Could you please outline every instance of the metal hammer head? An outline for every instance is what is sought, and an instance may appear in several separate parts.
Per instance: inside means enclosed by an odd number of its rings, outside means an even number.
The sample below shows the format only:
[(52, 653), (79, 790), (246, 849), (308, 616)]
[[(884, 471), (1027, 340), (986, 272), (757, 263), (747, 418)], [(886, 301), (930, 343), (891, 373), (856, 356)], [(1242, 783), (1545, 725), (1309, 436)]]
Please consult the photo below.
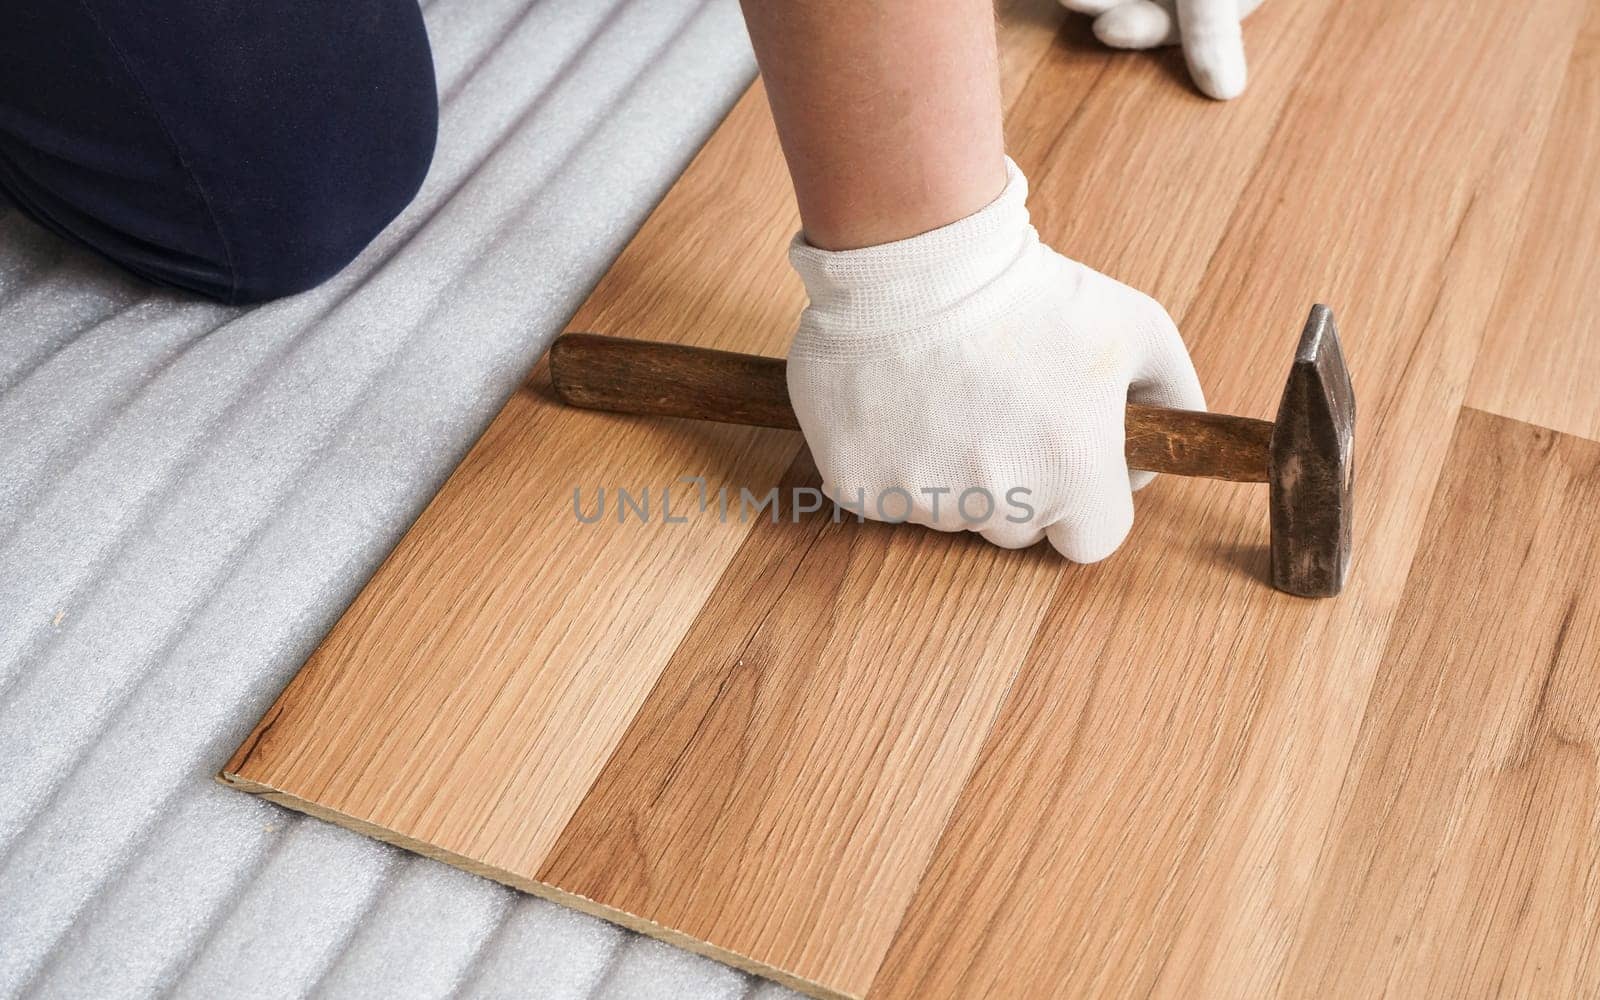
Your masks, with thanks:
[(1351, 557), (1354, 471), (1353, 440), (1356, 403), (1331, 310), (1320, 304), (1313, 307), (1301, 337), (1273, 429), (1269, 467), (1272, 583), (1276, 588), (1302, 597), (1336, 596), (1343, 587)]

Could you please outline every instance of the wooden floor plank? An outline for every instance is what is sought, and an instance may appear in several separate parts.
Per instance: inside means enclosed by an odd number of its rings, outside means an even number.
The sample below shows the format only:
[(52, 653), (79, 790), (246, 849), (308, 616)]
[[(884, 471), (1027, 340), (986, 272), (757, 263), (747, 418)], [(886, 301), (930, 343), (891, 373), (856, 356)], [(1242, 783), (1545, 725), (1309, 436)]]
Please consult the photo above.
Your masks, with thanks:
[[(1023, 557), (923, 532), (845, 525), (808, 550), (778, 612), (742, 571), (730, 571), (695, 625), (707, 638), (691, 633), (539, 876), (542, 881), (621, 911), (642, 913), (733, 953), (847, 996), (863, 994), (925, 866), (988, 726), (1046, 604), (1043, 595), (1065, 569), (1042, 551)], [(1113, 249), (1133, 265), (1158, 258), (1185, 270), (1175, 284), (1196, 285), (1315, 38), (1322, 6), (1310, 3), (1265, 19), (1252, 104), (1240, 116), (1218, 119), (1213, 104), (1172, 86), (1171, 66), (1146, 58), (1109, 58), (1078, 24), (1035, 71), (1011, 119), (1013, 152), (1023, 161), (1062, 150), (1060, 166), (1037, 172), (1077, 202), (1116, 207), (1103, 218), (1087, 213), (1042, 220), (1057, 245), (1077, 246), (1121, 225), (1129, 179), (1161, 196), (1142, 205), (1147, 216), (1158, 209), (1171, 225), (1133, 227), (1142, 239)], [(1119, 137), (1109, 126), (1109, 113), (1154, 122), (1165, 152), (1133, 173), (1080, 169), (1065, 150), (1102, 148)], [(746, 543), (763, 553), (786, 534), (795, 549), (811, 545), (810, 533), (772, 528)], [(1167, 195), (1190, 189), (1203, 162), (1215, 196), (1169, 205)], [(815, 733), (823, 720), (839, 745), (796, 746), (795, 733)], [(727, 630), (755, 633), (750, 645), (727, 644)], [(1076, 113), (1061, 112), (1073, 94), (1081, 95)], [(1129, 143), (1146, 141), (1140, 130), (1124, 134)], [(664, 880), (667, 870), (694, 875)]]
[[(1214, 403), (1245, 412), (1269, 412), (1287, 334), (1309, 300), (1334, 303), (1357, 380), (1359, 476), (1356, 567), (1347, 594), (1332, 602), (1301, 602), (1265, 590), (1264, 497), (1217, 484), (1160, 482), (1145, 500), (1131, 545), (1088, 578), (1065, 577), (873, 991), (880, 996), (960, 996), (984, 990), (1013, 995), (1042, 979), (1071, 994), (1267, 995), (1282, 972), (1427, 505), (1537, 151), (1538, 128), (1549, 116), (1583, 5), (1544, 5), (1510, 20), (1482, 5), (1459, 17), (1460, 5), (1413, 2), (1340, 8), (1288, 108), (1194, 305), (1180, 318)], [(1516, 80), (1460, 72), (1463, 65), (1524, 66)]]
[[(640, 422), (563, 408), (549, 395), (542, 366), (506, 406), (229, 765), (226, 774), (306, 800), (336, 804), (337, 811), (496, 868), (532, 873), (540, 864), (750, 527), (690, 511), (685, 525), (576, 521), (572, 491), (581, 489), (591, 512), (599, 491), (658, 491), (696, 469), (741, 483), (777, 482), (798, 443), (792, 432)], [(626, 251), (588, 302), (580, 318), (597, 323), (645, 324), (662, 338), (774, 351), (803, 299), (797, 284), (772, 281), (783, 252), (782, 231), (796, 224), (792, 199), (761, 92), (751, 91), (650, 218), (641, 237), (658, 246), (671, 233), (674, 253)], [(744, 219), (762, 245), (746, 256), (707, 253), (732, 219)]]
[(736, 561), (557, 847), (539, 880), (628, 912), (640, 913), (711, 944), (842, 995), (863, 995), (889, 944), (1053, 587), (1059, 563), (1042, 549), (1018, 557), (971, 538), (955, 539), (878, 524), (835, 523), (819, 512), (820, 535), (785, 524), (762, 524), (740, 555), (782, 552), (796, 568), (773, 590), (774, 577)]
[(1522, 229), (1468, 393), (1469, 405), (1600, 441), (1600, 191), (1600, 4), (1592, 4), (1590, 17), (1570, 64), (1559, 109), (1548, 135)]
[[(553, 400), (542, 364), (505, 408), (224, 770), (224, 780), (527, 887), (753, 525), (708, 511), (676, 509), (688, 524), (663, 523), (658, 491), (693, 473), (761, 495), (778, 481), (802, 443), (794, 432), (631, 420), (561, 407)], [(571, 326), (754, 352), (781, 353), (805, 299), (784, 253), (799, 219), (759, 82), (741, 100), (576, 315)], [(1002, 80), (1009, 107), (1052, 45), (1064, 13), (1052, 0), (1010, 0), (1001, 12)], [(655, 491), (657, 517), (651, 522), (579, 524), (573, 513), (575, 486), (592, 512), (597, 490), (623, 488)]]
[[(793, 432), (643, 423), (562, 408), (552, 399), (542, 364), (506, 407), (225, 770), (242, 784), (271, 788), (306, 801), (336, 802), (340, 812), (507, 872), (535, 872), (750, 527), (689, 511), (689, 525), (577, 524), (570, 495), (576, 486), (594, 503), (598, 489), (662, 490), (690, 472), (761, 491), (776, 483), (800, 444)], [(780, 353), (805, 297), (784, 255), (799, 218), (759, 84), (746, 94), (573, 319), (573, 326), (756, 352)], [(1007, 11), (1003, 73), (1014, 97), (1052, 42), (1060, 11), (1046, 0), (1016, 0)]]
[[(745, 522), (693, 507), (681, 482), (672, 496), (685, 523), (616, 523), (615, 487), (661, 489), (687, 474), (751, 492), (816, 482), (796, 434), (566, 411), (553, 402), (540, 366), (224, 771), (244, 788), (827, 996), (1016, 995), (1044, 981), (1063, 993), (1264, 994), (1316, 958), (1297, 951), (1339, 792), (1468, 379), (1587, 0), (1525, 6), (1419, 0), (1356, 7), (1325, 0), (1269, 5), (1249, 22), (1253, 85), (1239, 102), (1209, 103), (1182, 84), (1182, 54), (1109, 54), (1075, 21), (1057, 38), (1054, 0), (1018, 0), (1001, 24), (1008, 143), (1034, 183), (1035, 223), (1056, 247), (1157, 294), (1177, 315), (1215, 407), (1270, 415), (1301, 319), (1314, 299), (1334, 304), (1357, 377), (1359, 496), (1357, 570), (1346, 597), (1313, 604), (1265, 587), (1265, 494), (1249, 486), (1164, 480), (1140, 497), (1136, 534), (1114, 559), (1090, 569), (913, 528), (835, 523), (825, 515)], [(742, 100), (575, 317), (572, 328), (779, 354), (804, 299), (782, 253), (798, 221), (759, 84)], [(572, 488), (611, 490), (612, 515), (593, 525), (574, 518)]]
[[(1340, 4), (1326, 0), (1301, 0), (1295, 3), (1266, 5), (1249, 23), (1251, 87), (1235, 101), (1220, 105), (1189, 87), (1180, 50), (1119, 55), (1103, 66), (1094, 59), (1099, 46), (1081, 21), (1047, 57), (1010, 117), (1009, 149), (1032, 183), (1029, 205), (1035, 227), (1057, 249), (1152, 295), (1180, 319), (1189, 309), (1214, 254), (1311, 55)], [(1063, 95), (1085, 93), (1076, 107), (1063, 107)]]
[(1600, 995), (1600, 685), (1600, 588), (1595, 585), (1594, 555), (1600, 552), (1600, 444), (1466, 409), (1381, 666), (1342, 799), (1341, 816), (1315, 874), (1317, 892), (1283, 988), (1288, 996), (1367, 997), (1380, 995), (1577, 997)]

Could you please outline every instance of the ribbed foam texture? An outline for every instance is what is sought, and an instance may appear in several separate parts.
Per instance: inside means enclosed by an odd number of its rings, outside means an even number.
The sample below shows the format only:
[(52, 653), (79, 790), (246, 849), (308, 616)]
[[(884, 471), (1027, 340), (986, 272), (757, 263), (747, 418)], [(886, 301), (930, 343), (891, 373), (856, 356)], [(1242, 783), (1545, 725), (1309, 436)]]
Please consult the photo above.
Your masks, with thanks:
[(437, 157), (418, 199), (350, 269), (314, 292), (251, 310), (227, 309), (148, 289), (0, 206), (0, 996), (85, 997), (726, 997), (779, 995), (767, 984), (596, 920), (215, 785), (212, 777), (442, 482), (755, 72), (735, 0), (437, 0), (426, 7), (443, 105)]

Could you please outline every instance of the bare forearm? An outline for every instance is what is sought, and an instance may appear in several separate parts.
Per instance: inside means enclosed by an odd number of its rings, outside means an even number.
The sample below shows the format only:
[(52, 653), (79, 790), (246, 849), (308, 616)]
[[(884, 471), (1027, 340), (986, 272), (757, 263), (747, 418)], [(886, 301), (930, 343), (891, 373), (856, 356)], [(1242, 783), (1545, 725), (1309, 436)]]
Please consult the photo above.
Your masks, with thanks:
[(875, 245), (927, 232), (976, 212), (995, 198), (1005, 185), (994, 17), (990, 0), (795, 0), (741, 0), (793, 181), (808, 243), (832, 251)]

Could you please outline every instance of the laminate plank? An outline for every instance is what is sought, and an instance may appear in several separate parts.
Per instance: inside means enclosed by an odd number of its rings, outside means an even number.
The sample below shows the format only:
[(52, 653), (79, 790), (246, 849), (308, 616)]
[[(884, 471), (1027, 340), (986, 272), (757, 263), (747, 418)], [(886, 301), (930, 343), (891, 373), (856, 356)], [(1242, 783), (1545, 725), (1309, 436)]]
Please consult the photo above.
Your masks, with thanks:
[[(1247, 486), (1164, 480), (1140, 497), (1140, 521), (1125, 551), (1094, 569), (1064, 566), (1044, 552), (1001, 553), (970, 538), (811, 517), (747, 523), (675, 504), (686, 523), (577, 523), (572, 488), (660, 488), (688, 474), (751, 492), (816, 482), (794, 433), (615, 417), (557, 407), (537, 368), (225, 770), (224, 781), (826, 996), (1016, 994), (1048, 983), (1064, 992), (1250, 995), (1282, 982), (1339, 802), (1338, 794), (1490, 307), (1587, 0), (1559, 0), (1522, 9), (1421, 0), (1355, 7), (1325, 0), (1269, 5), (1250, 21), (1253, 87), (1241, 101), (1217, 106), (1177, 83), (1181, 54), (1112, 54), (1092, 46), (1080, 20), (1055, 38), (1056, 5), (1028, 1), (1002, 23), (1010, 147), (1035, 182), (1035, 223), (1055, 246), (1155, 293), (1177, 314), (1215, 407), (1271, 414), (1299, 322), (1314, 299), (1336, 306), (1360, 392), (1358, 555), (1350, 591), (1336, 602), (1299, 602), (1265, 588), (1265, 495)], [(804, 298), (782, 255), (797, 220), (759, 84), (739, 104), (575, 317), (573, 328), (778, 354)]]
[[(829, 994), (864, 994), (909, 901), (1060, 570), (1055, 558), (1040, 548), (1019, 556), (964, 538), (844, 520), (837, 524), (823, 511), (811, 517), (821, 534), (763, 523), (740, 555), (775, 552), (796, 568), (775, 587), (772, 573), (749, 572), (736, 560), (538, 877), (542, 882), (651, 919)], [(808, 466), (795, 484), (817, 484)]]
[[(565, 409), (549, 393), (542, 365), (499, 415), (224, 771), (238, 782), (273, 789), (492, 867), (528, 874), (536, 870), (750, 527), (687, 509), (688, 523), (578, 523), (573, 490), (581, 488), (591, 511), (598, 489), (659, 490), (694, 470), (740, 483), (777, 482), (798, 442), (791, 432), (653, 423)], [(766, 258), (783, 259), (780, 233), (795, 224), (786, 179), (760, 90), (750, 91), (699, 155), (586, 306), (584, 319), (649, 322), (660, 337), (771, 351), (798, 308), (798, 288), (775, 287)], [(709, 271), (707, 243), (737, 220), (764, 244), (749, 256), (718, 255), (720, 274)], [(627, 308), (611, 304), (623, 287), (637, 288)]]
[(1595, 184), (1600, 175), (1600, 4), (1594, 4), (1569, 66), (1561, 102), (1546, 139), (1531, 198), (1485, 342), (1473, 372), (1467, 400), (1473, 406), (1592, 439), (1600, 439), (1600, 198)]
[[(1410, 2), (1339, 8), (1288, 105), (1191, 308), (1180, 318), (1213, 403), (1244, 413), (1269, 412), (1293, 323), (1313, 299), (1334, 304), (1358, 387), (1358, 546), (1352, 582), (1339, 600), (1311, 603), (1265, 589), (1264, 497), (1206, 483), (1160, 481), (1140, 507), (1141, 524), (1126, 550), (1088, 576), (1065, 575), (872, 991), (877, 996), (1016, 995), (1044, 981), (1064, 995), (1269, 995), (1282, 976), (1424, 516), (1538, 149), (1585, 3), (1542, 5), (1509, 18), (1487, 6)], [(1517, 74), (1473, 74), (1465, 66), (1521, 66)]]
[[(860, 996), (872, 979), (1047, 601), (1042, 589), (1070, 571), (1042, 551), (1020, 556), (914, 529), (846, 525), (830, 527), (814, 546), (809, 533), (760, 530), (746, 544), (764, 552), (787, 537), (799, 567), (777, 605), (743, 573), (730, 570), (555, 848), (539, 880), (614, 910), (642, 914), (812, 992)], [(1129, 262), (1161, 258), (1190, 269), (1182, 283), (1196, 285), (1309, 54), (1326, 6), (1308, 3), (1262, 19), (1253, 104), (1237, 119), (1218, 122), (1213, 104), (1171, 85), (1171, 66), (1148, 58), (1107, 56), (1077, 24), (1040, 64), (1009, 120), (1013, 153), (1022, 161), (1061, 155), (1066, 162), (1037, 172), (1087, 204), (1116, 206), (1104, 221), (1095, 214), (1057, 215), (1046, 236), (1073, 247), (1120, 223), (1127, 174), (1075, 167), (1067, 150), (1100, 149), (1115, 138), (1102, 105), (1129, 119), (1157, 121), (1167, 153), (1132, 174), (1164, 197), (1143, 207), (1172, 224), (1134, 227), (1146, 240), (1125, 250)], [(1198, 182), (1214, 183), (1214, 196), (1169, 205), (1164, 196)], [(1079, 95), (1077, 111), (1064, 114), (1065, 95)]]
[[(1120, 54), (1103, 66), (1092, 58), (1098, 45), (1081, 22), (1047, 57), (1010, 118), (1010, 150), (1033, 184), (1029, 205), (1035, 227), (1057, 249), (1152, 295), (1180, 320), (1189, 310), (1207, 268), (1292, 94), (1297, 90), (1306, 62), (1340, 5), (1324, 0), (1265, 5), (1249, 22), (1250, 88), (1236, 100), (1221, 105), (1191, 88), (1180, 50)], [(1086, 95), (1074, 107), (1063, 107), (1063, 96), (1081, 91)], [(1291, 312), (1285, 322), (1293, 329), (1297, 318)]]
[(1282, 990), (1291, 996), (1596, 996), (1600, 991), (1600, 700), (1593, 669), (1600, 660), (1600, 591), (1593, 560), (1600, 547), (1600, 444), (1469, 409), (1461, 414), (1451, 455), (1377, 677), (1341, 801), (1340, 816), (1313, 879), (1317, 888)]
[[(797, 433), (622, 418), (560, 407), (541, 364), (514, 396), (226, 767), (223, 781), (569, 902), (560, 889), (533, 884), (534, 875), (753, 525), (685, 505), (673, 511), (687, 523), (665, 523), (659, 493), (692, 473), (761, 495), (778, 481), (801, 445)], [(745, 95), (591, 295), (572, 325), (754, 352), (780, 353), (805, 300), (784, 253), (799, 220), (759, 82)], [(1051, 0), (1014, 0), (1004, 9), (1002, 75), (1009, 105), (1052, 43), (1063, 13)], [(574, 489), (592, 512), (597, 490), (618, 488), (655, 493), (655, 518), (583, 524), (574, 515)], [(634, 923), (670, 937), (646, 919)]]

